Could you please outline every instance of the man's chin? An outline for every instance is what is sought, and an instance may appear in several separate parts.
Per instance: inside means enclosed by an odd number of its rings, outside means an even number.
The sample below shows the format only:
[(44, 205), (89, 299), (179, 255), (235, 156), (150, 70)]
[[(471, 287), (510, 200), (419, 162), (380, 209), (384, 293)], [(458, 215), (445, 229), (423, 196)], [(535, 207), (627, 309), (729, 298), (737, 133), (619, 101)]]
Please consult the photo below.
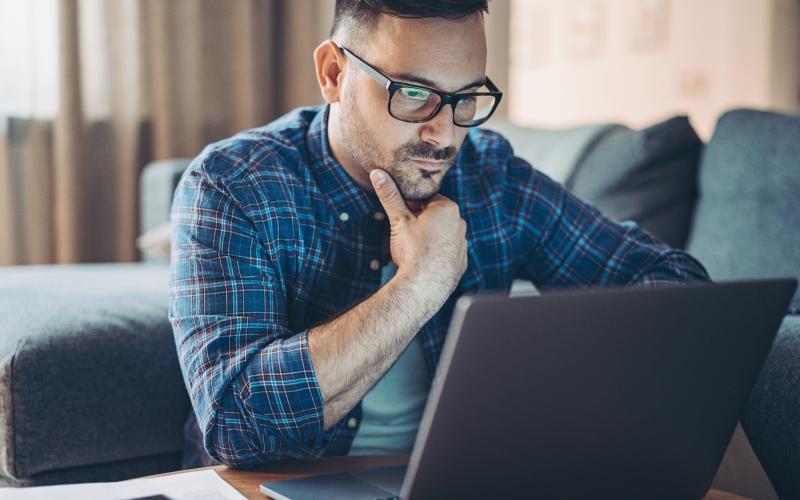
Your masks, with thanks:
[(416, 189), (409, 190), (405, 190), (401, 189), (400, 192), (404, 200), (408, 201), (423, 202), (427, 202), (440, 191), (438, 185), (435, 190), (431, 191), (427, 191), (423, 192)]
[(403, 200), (411, 202), (418, 202), (423, 203), (429, 201), (436, 193), (428, 195), (423, 195), (414, 193), (416, 194), (408, 195), (403, 194)]

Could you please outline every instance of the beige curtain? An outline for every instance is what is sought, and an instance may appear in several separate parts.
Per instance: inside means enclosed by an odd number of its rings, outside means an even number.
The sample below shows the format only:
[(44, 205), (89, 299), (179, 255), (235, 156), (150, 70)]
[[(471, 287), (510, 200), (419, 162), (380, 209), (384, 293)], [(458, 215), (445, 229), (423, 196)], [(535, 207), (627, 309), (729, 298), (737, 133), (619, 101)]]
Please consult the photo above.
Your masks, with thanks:
[(294, 107), (320, 102), (310, 51), (327, 35), (334, 11), (330, 0), (54, 0), (58, 13), (58, 112), (52, 119), (0, 115), (6, 125), (0, 135), (0, 265), (20, 264), (137, 261), (139, 175), (143, 166), (155, 159), (196, 156), (206, 144), (247, 128), (263, 124)]

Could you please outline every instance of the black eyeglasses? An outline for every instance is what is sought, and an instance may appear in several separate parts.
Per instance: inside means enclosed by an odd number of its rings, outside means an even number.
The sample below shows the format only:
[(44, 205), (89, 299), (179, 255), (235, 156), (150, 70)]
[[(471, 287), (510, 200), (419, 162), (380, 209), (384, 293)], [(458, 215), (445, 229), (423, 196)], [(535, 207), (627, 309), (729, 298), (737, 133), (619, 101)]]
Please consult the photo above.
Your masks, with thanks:
[(453, 110), (453, 124), (462, 127), (475, 127), (489, 119), (496, 109), (503, 95), (492, 81), (487, 76), (484, 85), (489, 92), (475, 92), (449, 93), (423, 86), (394, 81), (389, 78), (345, 47), (337, 44), (338, 48), (355, 62), (363, 70), (385, 88), (389, 91), (388, 110), (390, 115), (396, 119), (412, 123), (422, 123), (430, 120), (446, 105), (451, 105)]

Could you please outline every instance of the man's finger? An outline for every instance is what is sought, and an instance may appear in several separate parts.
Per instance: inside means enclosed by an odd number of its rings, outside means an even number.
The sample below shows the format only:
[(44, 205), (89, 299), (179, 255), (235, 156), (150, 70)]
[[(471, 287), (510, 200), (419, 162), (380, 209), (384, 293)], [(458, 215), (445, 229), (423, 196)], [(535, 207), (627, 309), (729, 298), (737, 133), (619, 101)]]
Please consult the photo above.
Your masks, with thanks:
[(411, 215), (411, 214), (394, 182), (388, 174), (381, 169), (377, 169), (370, 170), (370, 179), (377, 195), (382, 205), (391, 219), (404, 216)]
[(451, 199), (439, 193), (437, 193), (424, 203), (422, 208), (424, 209), (431, 205), (439, 205), (453, 203)]

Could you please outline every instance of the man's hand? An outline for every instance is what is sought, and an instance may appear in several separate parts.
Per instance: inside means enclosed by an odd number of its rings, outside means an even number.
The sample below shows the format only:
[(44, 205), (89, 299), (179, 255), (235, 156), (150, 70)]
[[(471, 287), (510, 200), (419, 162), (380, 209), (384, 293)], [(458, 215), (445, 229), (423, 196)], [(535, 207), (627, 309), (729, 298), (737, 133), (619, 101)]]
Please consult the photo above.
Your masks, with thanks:
[(408, 207), (390, 176), (382, 169), (373, 169), (370, 173), (370, 179), (378, 197), (387, 214), (391, 227), (390, 248), (392, 258), (398, 269), (397, 274), (402, 275), (425, 284), (446, 300), (457, 285), (467, 266), (466, 222), (461, 218), (458, 205), (443, 195), (437, 194), (428, 201), (421, 205), (421, 210), (415, 214)]

